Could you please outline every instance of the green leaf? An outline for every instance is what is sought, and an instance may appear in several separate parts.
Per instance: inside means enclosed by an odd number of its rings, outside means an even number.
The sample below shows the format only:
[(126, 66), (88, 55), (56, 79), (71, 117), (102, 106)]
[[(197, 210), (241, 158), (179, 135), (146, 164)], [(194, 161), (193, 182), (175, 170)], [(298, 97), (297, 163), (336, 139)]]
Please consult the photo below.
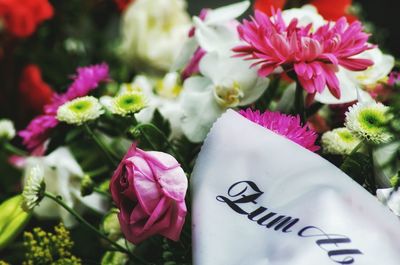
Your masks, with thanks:
[(367, 155), (360, 153), (356, 153), (346, 158), (341, 167), (342, 170), (357, 182), (362, 185), (372, 178), (374, 177), (373, 174), (373, 167), (371, 159)]

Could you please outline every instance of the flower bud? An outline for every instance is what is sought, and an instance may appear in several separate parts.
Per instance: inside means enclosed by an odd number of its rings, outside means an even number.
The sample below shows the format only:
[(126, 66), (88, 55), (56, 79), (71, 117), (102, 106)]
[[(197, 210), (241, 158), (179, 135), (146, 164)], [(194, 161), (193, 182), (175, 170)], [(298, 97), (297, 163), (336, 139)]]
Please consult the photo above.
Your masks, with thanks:
[(31, 216), (31, 211), (25, 211), (22, 206), (24, 200), (23, 199), (22, 195), (17, 195), (3, 202), (0, 206), (0, 250), (6, 247), (22, 230), (29, 220)]
[(0, 140), (10, 140), (14, 138), (16, 133), (13, 122), (9, 120), (3, 119), (1, 119), (0, 122)]
[(107, 252), (106, 252), (101, 261), (101, 265), (126, 265), (129, 260), (128, 256), (124, 253), (113, 251), (109, 251)]
[(102, 227), (103, 232), (112, 240), (115, 241), (119, 239), (122, 235), (118, 218), (117, 213), (118, 215), (118, 210), (116, 209), (112, 209), (105, 217), (103, 220)]
[(81, 181), (81, 189), (80, 189), (82, 197), (83, 196), (87, 196), (93, 193), (94, 186), (95, 184), (92, 179), (89, 175), (84, 175)]

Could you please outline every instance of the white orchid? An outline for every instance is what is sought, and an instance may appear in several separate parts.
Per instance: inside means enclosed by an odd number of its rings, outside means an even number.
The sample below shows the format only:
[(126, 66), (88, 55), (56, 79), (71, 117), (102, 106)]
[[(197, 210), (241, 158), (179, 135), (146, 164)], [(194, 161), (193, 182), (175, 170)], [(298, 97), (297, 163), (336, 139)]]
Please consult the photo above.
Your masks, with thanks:
[(322, 103), (331, 104), (339, 104), (351, 102), (359, 99), (359, 98), (367, 100), (369, 96), (362, 88), (367, 86), (374, 85), (383, 80), (387, 77), (393, 68), (395, 63), (394, 57), (383, 53), (378, 47), (364, 52), (355, 57), (373, 60), (374, 65), (363, 71), (349, 71), (339, 66), (339, 71), (337, 74), (340, 84), (341, 92), (342, 94), (340, 100), (332, 96), (328, 89), (325, 89), (323, 93), (315, 95), (316, 100)]
[(240, 42), (238, 36), (236, 28), (238, 24), (237, 18), (243, 14), (250, 6), (250, 0), (241, 2), (215, 9), (206, 11), (205, 19), (197, 16), (193, 16), (193, 26), (194, 36), (187, 40), (172, 68), (175, 71), (184, 67), (192, 57), (195, 52), (199, 47), (207, 52), (230, 53), (232, 48)]
[(269, 83), (269, 79), (257, 77), (257, 69), (251, 68), (249, 63), (238, 58), (233, 58), (229, 56), (220, 55), (214, 51), (204, 56), (200, 63), (200, 72), (202, 76), (197, 76), (187, 79), (184, 84), (184, 88), (181, 97), (181, 101), (183, 114), (182, 121), (182, 128), (185, 135), (193, 142), (201, 142), (205, 138), (213, 123), (227, 108), (231, 108), (248, 105), (254, 102), (263, 94)]
[[(60, 147), (47, 156), (41, 157), (28, 157), (22, 164), (26, 174), (29, 174), (33, 168), (40, 167), (43, 171), (43, 179), (46, 185), (46, 191), (50, 192), (56, 195), (60, 195), (65, 203), (70, 207), (80, 212), (88, 207), (100, 212), (104, 212), (105, 203), (104, 198), (97, 194), (93, 194), (88, 196), (82, 197), (80, 191), (80, 182), (84, 175), (84, 173), (68, 148), (64, 147)], [(66, 226), (71, 226), (75, 224), (75, 220), (73, 216), (52, 200), (45, 197), (38, 206), (34, 208), (34, 213), (40, 218), (61, 218)]]
[(393, 56), (383, 53), (380, 49), (376, 47), (375, 49), (368, 50), (354, 57), (358, 58), (371, 59), (375, 64), (367, 69), (368, 70), (357, 72), (349, 72), (350, 76), (354, 79), (354, 81), (361, 85), (365, 86), (374, 85), (381, 81), (385, 80), (393, 68), (395, 64), (395, 60)]

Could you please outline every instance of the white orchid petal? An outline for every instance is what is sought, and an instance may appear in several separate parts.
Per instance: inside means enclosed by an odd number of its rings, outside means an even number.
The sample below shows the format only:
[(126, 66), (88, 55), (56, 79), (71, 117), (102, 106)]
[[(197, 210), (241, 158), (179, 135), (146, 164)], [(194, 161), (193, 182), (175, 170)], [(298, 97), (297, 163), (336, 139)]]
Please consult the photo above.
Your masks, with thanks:
[(207, 26), (204, 22), (199, 19), (195, 17), (194, 21), (196, 28), (195, 37), (198, 42), (200, 47), (206, 51), (211, 52), (216, 51), (220, 53), (226, 53), (230, 54), (233, 47), (240, 43), (236, 29), (237, 28), (232, 28), (228, 26), (222, 25), (216, 25), (212, 27)]
[(232, 20), (237, 18), (247, 11), (246, 10), (250, 7), (251, 4), (250, 1), (245, 1), (237, 3), (236, 3), (209, 11), (209, 13), (207, 14), (205, 22), (210, 25), (212, 24), (216, 24)]
[(197, 77), (187, 79), (184, 85), (184, 90), (182, 93), (181, 101), (183, 114), (181, 121), (183, 131), (190, 141), (195, 142), (200, 142), (204, 140), (214, 121), (221, 115), (223, 111), (216, 102), (213, 93), (213, 87), (211, 83), (207, 78)]
[(352, 72), (352, 76), (354, 77), (356, 81), (362, 85), (368, 86), (369, 85), (373, 85), (377, 83), (381, 80), (388, 76), (391, 71), (394, 68), (395, 62), (394, 56), (383, 54), (379, 49), (378, 48), (378, 52), (376, 49), (369, 51), (376, 54), (367, 57), (368, 54), (364, 53), (365, 57), (358, 56), (361, 58), (370, 59), (374, 61), (374, 65), (368, 68), (367, 70), (359, 72)]
[(184, 68), (189, 62), (196, 50), (197, 50), (198, 46), (197, 40), (194, 38), (189, 38), (185, 43), (180, 51), (171, 67), (170, 71), (173, 72), (177, 71)]
[(358, 100), (358, 92), (362, 100), (370, 99), (370, 95), (361, 89), (358, 84), (353, 81), (348, 75), (348, 71), (341, 68), (337, 74), (339, 80), (341, 95), (340, 99), (338, 99), (332, 95), (326, 86), (322, 93), (316, 93), (315, 100), (324, 104), (342, 104), (347, 103)]
[(261, 97), (267, 88), (270, 82), (271, 81), (267, 78), (257, 78), (255, 84), (249, 90), (245, 91), (245, 95), (244, 97), (241, 101), (239, 105), (240, 106), (245, 106), (250, 104), (254, 102)]

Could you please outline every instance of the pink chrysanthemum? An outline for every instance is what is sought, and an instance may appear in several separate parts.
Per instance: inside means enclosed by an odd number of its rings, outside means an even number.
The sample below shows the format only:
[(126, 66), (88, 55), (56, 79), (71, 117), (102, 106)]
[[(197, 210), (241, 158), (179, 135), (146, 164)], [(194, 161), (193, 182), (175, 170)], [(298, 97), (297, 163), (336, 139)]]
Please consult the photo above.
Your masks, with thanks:
[(249, 120), (266, 128), (280, 135), (281, 135), (294, 142), (313, 152), (314, 152), (320, 149), (320, 146), (315, 145), (318, 135), (313, 131), (306, 125), (302, 126), (299, 116), (293, 116), (282, 114), (278, 112), (273, 112), (267, 111), (261, 114), (259, 111), (254, 111), (249, 108), (247, 110), (243, 110), (239, 111), (240, 114)]
[(371, 60), (352, 57), (374, 47), (367, 43), (369, 35), (362, 31), (362, 24), (358, 21), (348, 24), (345, 18), (341, 18), (335, 24), (330, 22), (312, 32), (312, 23), (305, 27), (299, 27), (297, 19), (292, 20), (287, 27), (279, 10), (276, 15), (269, 17), (263, 13), (256, 11), (251, 21), (245, 20), (238, 28), (239, 35), (246, 44), (233, 48), (238, 57), (244, 57), (249, 60), (255, 60), (255, 65), (260, 65), (259, 76), (269, 76), (276, 68), (281, 67), (288, 72), (294, 71), (303, 88), (310, 94), (321, 93), (326, 86), (337, 99), (341, 96), (338, 79), (335, 74), (338, 70), (338, 65), (353, 71), (362, 71), (374, 64)]
[(33, 150), (43, 144), (48, 138), (51, 132), (59, 123), (56, 117), (58, 108), (66, 102), (76, 98), (88, 95), (93, 90), (102, 82), (106, 82), (110, 80), (109, 73), (109, 66), (105, 63), (86, 67), (77, 68), (77, 74), (74, 78), (74, 81), (69, 88), (66, 93), (54, 95), (50, 104), (44, 106), (44, 110), (45, 114), (37, 117), (30, 122), (26, 129), (19, 132), (19, 136), (23, 138), (23, 143), (29, 150)]
[(23, 143), (29, 150), (33, 150), (43, 144), (48, 138), (50, 134), (52, 129), (58, 125), (58, 121), (55, 116), (49, 115), (41, 115), (32, 120), (29, 124), (26, 129), (19, 132), (19, 136), (23, 138)]
[(52, 103), (45, 106), (45, 113), (48, 114), (56, 115), (58, 108), (66, 102), (72, 100), (76, 98), (81, 97), (88, 95), (91, 91), (98, 87), (100, 83), (110, 81), (109, 70), (109, 66), (105, 63), (84, 67), (79, 67), (77, 70), (77, 75), (73, 77), (74, 81), (70, 86), (65, 94), (57, 95), (53, 97)]

